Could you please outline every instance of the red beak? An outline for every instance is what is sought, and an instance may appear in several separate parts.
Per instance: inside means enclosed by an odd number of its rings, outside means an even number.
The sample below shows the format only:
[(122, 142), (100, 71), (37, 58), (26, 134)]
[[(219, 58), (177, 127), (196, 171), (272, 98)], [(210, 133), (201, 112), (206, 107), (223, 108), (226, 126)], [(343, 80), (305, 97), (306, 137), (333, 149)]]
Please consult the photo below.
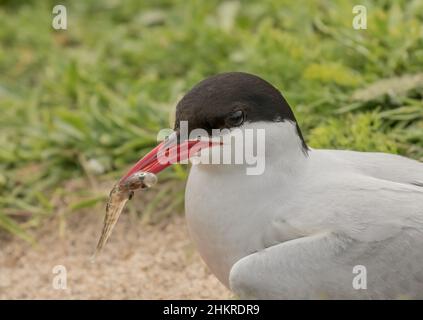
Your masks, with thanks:
[(179, 141), (179, 137), (176, 132), (168, 137), (170, 138), (160, 143), (146, 155), (142, 158), (121, 178), (120, 182), (122, 182), (130, 176), (139, 171), (148, 172), (156, 174), (173, 164), (189, 159), (190, 155), (193, 155), (202, 149), (212, 146), (214, 143), (202, 140), (191, 140)]

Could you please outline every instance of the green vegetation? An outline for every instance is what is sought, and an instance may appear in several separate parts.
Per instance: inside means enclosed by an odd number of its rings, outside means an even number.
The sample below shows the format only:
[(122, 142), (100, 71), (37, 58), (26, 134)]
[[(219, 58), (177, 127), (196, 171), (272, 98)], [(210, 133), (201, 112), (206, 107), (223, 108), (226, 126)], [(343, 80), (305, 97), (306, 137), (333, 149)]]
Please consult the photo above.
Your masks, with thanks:
[[(56, 31), (51, 26), (53, 1), (0, 1), (0, 228), (29, 240), (26, 229), (40, 224), (43, 218), (54, 214), (74, 212), (103, 202), (104, 196), (89, 187), (93, 182), (114, 180), (134, 161), (156, 143), (156, 132), (170, 126), (174, 105), (186, 90), (206, 76), (225, 71), (245, 71), (260, 75), (281, 89), (295, 111), (307, 141), (313, 147), (338, 148), (399, 153), (418, 159), (423, 159), (423, 35), (423, 2), (419, 0), (387, 1), (360, 1), (368, 10), (368, 30), (354, 30), (351, 25), (353, 1), (280, 1), (276, 0), (238, 1), (114, 1), (60, 1), (68, 8), (68, 29)], [(167, 171), (167, 179), (184, 179), (185, 171), (179, 166)], [(90, 182), (73, 187), (68, 184), (76, 179), (85, 179)], [(62, 201), (64, 196), (73, 195), (72, 200)], [(173, 211), (177, 204), (168, 204)]]

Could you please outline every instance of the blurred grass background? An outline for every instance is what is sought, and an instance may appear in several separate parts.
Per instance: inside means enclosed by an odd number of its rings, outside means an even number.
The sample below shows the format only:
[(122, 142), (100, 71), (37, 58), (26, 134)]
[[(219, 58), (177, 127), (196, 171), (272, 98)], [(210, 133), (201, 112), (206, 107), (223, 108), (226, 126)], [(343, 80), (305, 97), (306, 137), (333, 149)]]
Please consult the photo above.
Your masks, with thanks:
[[(174, 107), (179, 98), (195, 83), (212, 74), (228, 71), (244, 71), (259, 75), (279, 88), (292, 106), (308, 143), (314, 148), (334, 148), (397, 153), (423, 160), (423, 0), (387, 1), (359, 1), (367, 7), (368, 30), (353, 30), (352, 25), (354, 1), (281, 1), (277, 0), (251, 1), (136, 1), (32, 1), (0, 0), (0, 229), (30, 240), (27, 230), (41, 224), (44, 218), (56, 215), (62, 216), (92, 206), (102, 206), (106, 195), (95, 187), (100, 181), (114, 181), (135, 161), (156, 143), (156, 132), (170, 126)], [(147, 211), (151, 213), (159, 200), (176, 192), (180, 195), (167, 205), (167, 215), (179, 208), (183, 200), (181, 187), (167, 187), (158, 193)], [(67, 6), (68, 21), (67, 30), (55, 30), (51, 27), (52, 9), (57, 3)], [(182, 181), (186, 176), (185, 167), (173, 167), (160, 180)], [(73, 186), (72, 181), (81, 181)]]

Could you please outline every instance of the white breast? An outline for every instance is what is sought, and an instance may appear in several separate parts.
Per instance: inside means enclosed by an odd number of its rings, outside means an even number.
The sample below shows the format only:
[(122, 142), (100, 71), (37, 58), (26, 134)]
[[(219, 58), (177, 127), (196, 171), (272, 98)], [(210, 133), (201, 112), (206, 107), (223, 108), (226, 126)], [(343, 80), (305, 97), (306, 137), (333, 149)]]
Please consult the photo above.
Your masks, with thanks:
[[(266, 167), (262, 175), (246, 175), (246, 165), (192, 165), (186, 189), (186, 216), (190, 233), (202, 257), (211, 270), (219, 279), (223, 283), (227, 285), (229, 272), (233, 264), (241, 258), (251, 253), (280, 242), (297, 237), (300, 232), (280, 216), (281, 207), (286, 203), (289, 207), (288, 199), (295, 198), (296, 184), (301, 183), (300, 175), (305, 158), (300, 148), (300, 141), (296, 133), (295, 126), (289, 122), (268, 124), (264, 123), (248, 124), (242, 128), (266, 128)], [(282, 170), (288, 163), (291, 170)], [(288, 211), (285, 219), (289, 219), (290, 212)], [(276, 211), (275, 206), (280, 207)], [(276, 219), (275, 213), (279, 215)]]

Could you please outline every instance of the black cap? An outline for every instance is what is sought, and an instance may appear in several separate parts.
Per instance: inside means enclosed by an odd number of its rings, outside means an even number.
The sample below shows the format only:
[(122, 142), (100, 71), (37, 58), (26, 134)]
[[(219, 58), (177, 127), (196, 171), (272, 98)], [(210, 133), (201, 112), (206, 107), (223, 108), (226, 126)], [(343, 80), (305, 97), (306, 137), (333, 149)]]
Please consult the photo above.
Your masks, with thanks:
[(199, 128), (203, 129), (210, 133), (212, 129), (232, 128), (240, 125), (244, 122), (255, 122), (259, 121), (278, 122), (289, 120), (296, 124), (297, 132), (302, 142), (304, 152), (307, 152), (308, 148), (304, 140), (294, 115), (289, 105), (279, 91), (273, 85), (257, 76), (251, 74), (240, 72), (230, 72), (216, 75), (207, 78), (196, 85), (181, 99), (177, 105), (176, 110), (175, 129), (178, 129), (180, 121), (187, 121), (188, 125), (189, 131)]

